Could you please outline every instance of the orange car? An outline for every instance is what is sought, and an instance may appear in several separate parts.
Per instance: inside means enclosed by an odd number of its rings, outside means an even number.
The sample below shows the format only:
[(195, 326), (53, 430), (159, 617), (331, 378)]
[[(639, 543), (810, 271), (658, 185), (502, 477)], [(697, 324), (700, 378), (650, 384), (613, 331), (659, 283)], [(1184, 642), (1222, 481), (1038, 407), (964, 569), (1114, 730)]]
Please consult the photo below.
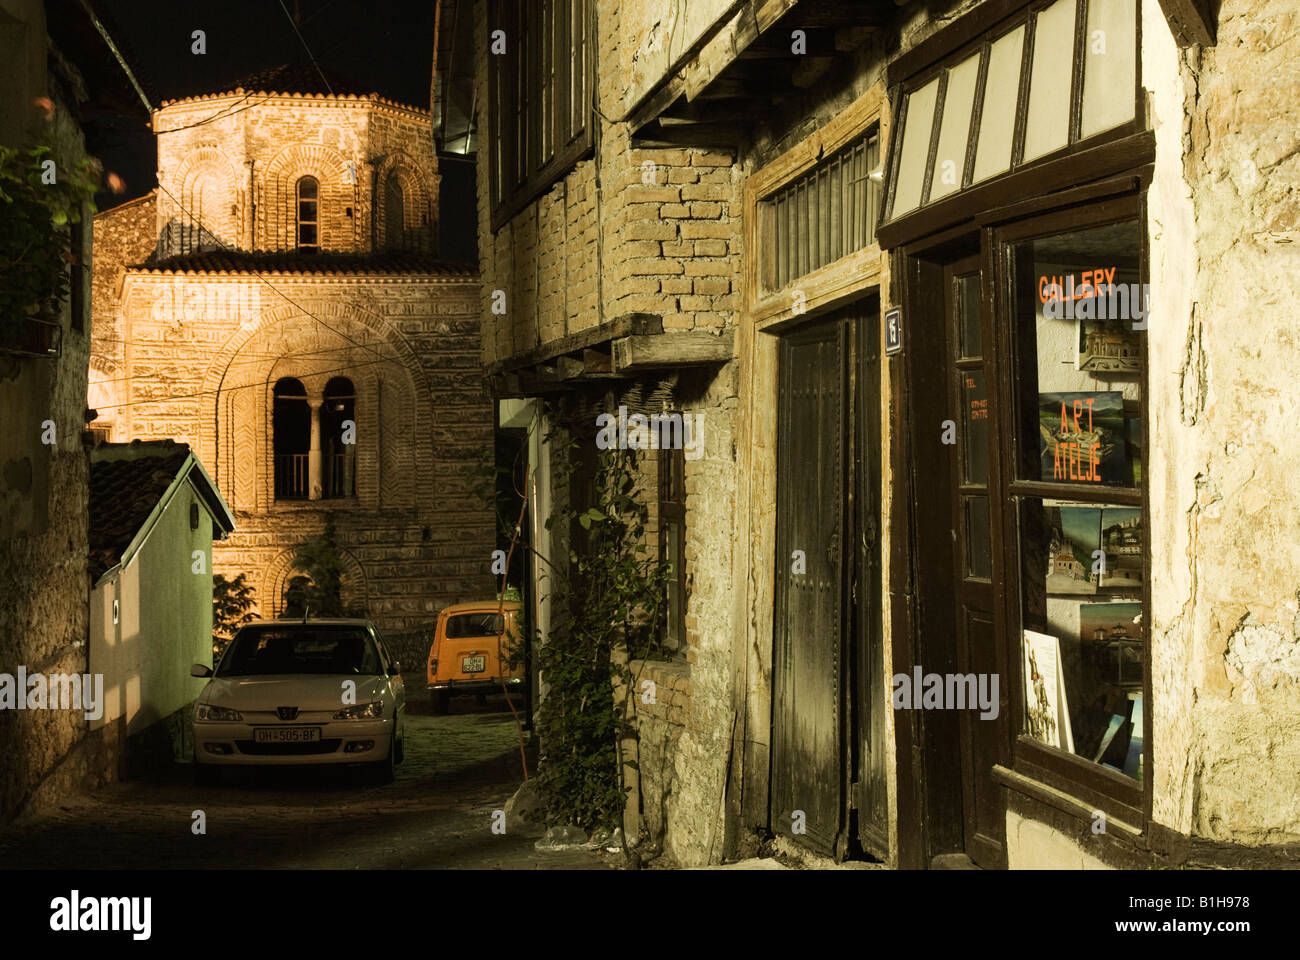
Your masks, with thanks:
[(522, 693), (525, 684), (524, 667), (522, 663), (512, 669), (505, 664), (519, 636), (518, 621), (520, 605), (517, 601), (504, 604), (504, 632), (498, 616), (499, 604), (496, 600), (455, 604), (443, 609), (439, 616), (434, 640), (429, 653), (427, 668), (427, 685), (434, 713), (447, 713), (451, 696), (461, 694), (484, 695), (503, 692), (502, 677), (507, 691)]

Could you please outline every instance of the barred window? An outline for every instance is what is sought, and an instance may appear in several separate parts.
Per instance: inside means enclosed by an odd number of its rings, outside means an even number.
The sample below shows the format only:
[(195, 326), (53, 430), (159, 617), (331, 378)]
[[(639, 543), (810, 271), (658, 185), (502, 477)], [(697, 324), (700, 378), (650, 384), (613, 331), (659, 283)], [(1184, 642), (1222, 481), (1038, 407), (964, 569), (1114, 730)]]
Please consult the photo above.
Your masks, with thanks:
[(792, 281), (873, 243), (880, 202), (879, 183), (870, 176), (880, 164), (879, 129), (873, 128), (760, 203), (760, 216), (765, 227), (762, 281), (764, 291), (778, 291)]

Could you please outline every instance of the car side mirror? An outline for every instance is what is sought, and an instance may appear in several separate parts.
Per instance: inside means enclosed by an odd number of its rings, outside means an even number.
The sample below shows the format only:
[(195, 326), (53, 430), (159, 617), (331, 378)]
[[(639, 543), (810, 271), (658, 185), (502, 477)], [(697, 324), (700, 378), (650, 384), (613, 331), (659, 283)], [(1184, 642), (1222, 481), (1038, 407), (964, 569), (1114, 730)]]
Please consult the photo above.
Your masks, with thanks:
[(198, 663), (194, 663), (191, 668), (191, 676), (202, 678), (210, 677), (214, 674), (212, 668)]
[(400, 675), (401, 669), (400, 660), (395, 659), (390, 662), (389, 676)]

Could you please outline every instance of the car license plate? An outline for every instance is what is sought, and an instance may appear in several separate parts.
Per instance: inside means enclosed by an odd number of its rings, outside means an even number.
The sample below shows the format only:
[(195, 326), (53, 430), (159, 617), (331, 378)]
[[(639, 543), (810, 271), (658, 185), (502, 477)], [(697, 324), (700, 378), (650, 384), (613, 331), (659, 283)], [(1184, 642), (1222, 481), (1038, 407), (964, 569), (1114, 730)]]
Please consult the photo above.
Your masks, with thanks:
[(476, 656), (468, 656), (462, 658), (462, 671), (466, 673), (473, 673), (485, 671), (485, 663), (486, 659), (485, 655), (480, 655)]
[(292, 728), (258, 728), (254, 730), (254, 743), (298, 743), (315, 742), (321, 740), (321, 729), (317, 727), (296, 727)]

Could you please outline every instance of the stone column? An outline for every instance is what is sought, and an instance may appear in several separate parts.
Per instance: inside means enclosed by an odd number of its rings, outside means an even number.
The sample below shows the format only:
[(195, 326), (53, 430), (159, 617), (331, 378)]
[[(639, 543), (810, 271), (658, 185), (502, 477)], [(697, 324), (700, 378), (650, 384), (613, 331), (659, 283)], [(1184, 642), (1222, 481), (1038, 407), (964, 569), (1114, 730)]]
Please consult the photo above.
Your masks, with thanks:
[(319, 500), (322, 496), (323, 486), (320, 419), (322, 404), (320, 400), (310, 401), (311, 413), (310, 442), (308, 468), (308, 482), (309, 500)]

